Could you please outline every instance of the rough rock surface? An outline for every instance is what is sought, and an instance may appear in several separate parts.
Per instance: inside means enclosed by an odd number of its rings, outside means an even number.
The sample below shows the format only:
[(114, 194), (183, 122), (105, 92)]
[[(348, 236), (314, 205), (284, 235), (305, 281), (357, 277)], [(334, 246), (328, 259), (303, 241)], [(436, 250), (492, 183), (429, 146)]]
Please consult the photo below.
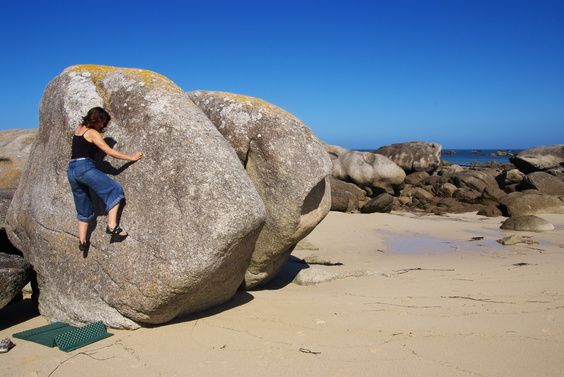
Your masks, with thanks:
[(500, 204), (505, 211), (510, 217), (515, 216), (522, 216), (549, 213), (560, 214), (564, 213), (564, 203), (557, 197), (545, 194), (533, 190), (529, 190), (524, 192), (514, 192), (507, 195), (500, 200)]
[(30, 150), (37, 133), (37, 129), (13, 130), (0, 131), (0, 189), (14, 189), (18, 187), (19, 181), (22, 174), (23, 168), (29, 156)]
[(331, 211), (348, 212), (356, 212), (370, 200), (366, 195), (366, 191), (354, 184), (349, 182), (345, 182), (335, 178), (331, 177), (330, 183), (331, 187)]
[(267, 216), (265, 225), (259, 236), (242, 288), (250, 289), (266, 283), (276, 275), (285, 263), (297, 242), (309, 234), (329, 211), (331, 206), (329, 177), (331, 173), (331, 162), (321, 143), (310, 129), (294, 116), (278, 107), (256, 98), (221, 92), (194, 91), (188, 94), (192, 100), (206, 115), (229, 142), (235, 150), (266, 206)]
[(331, 157), (333, 166), (332, 173), (333, 177), (345, 181), (350, 181), (367, 191), (368, 195), (371, 196), (386, 192), (392, 194), (403, 187), (406, 174), (404, 170), (387, 157), (375, 153), (354, 151), (337, 146), (325, 144), (326, 149)]
[(0, 309), (5, 306), (21, 293), (26, 284), (30, 281), (32, 274), (32, 269), (30, 264), (23, 258), (19, 256), (0, 253)]
[(501, 229), (508, 230), (522, 231), (526, 231), (541, 232), (554, 230), (554, 226), (549, 222), (537, 216), (533, 215), (527, 216), (519, 216), (511, 217), (504, 221), (502, 225), (501, 224)]
[(411, 141), (413, 142), (399, 143), (381, 147), (373, 152), (387, 157), (407, 172), (432, 171), (436, 170), (439, 166), (441, 161), (441, 155), (442, 145), (435, 143), (431, 143), (419, 141)]
[[(225, 302), (233, 296), (243, 280), (255, 243), (266, 217), (263, 203), (232, 147), (179, 87), (165, 77), (149, 71), (98, 66), (72, 66), (48, 83), (40, 105), (40, 127), (24, 172), (7, 214), (7, 231), (11, 241), (21, 250), (37, 272), (40, 289), (39, 309), (48, 320), (79, 324), (102, 320), (108, 326), (119, 328), (135, 328), (144, 323), (164, 323), (179, 315), (205, 309)], [(131, 235), (123, 242), (110, 244), (105, 229), (105, 213), (99, 212), (91, 236), (91, 247), (86, 259), (79, 251), (74, 205), (66, 174), (73, 131), (87, 110), (95, 106), (104, 106), (112, 114), (112, 121), (104, 137), (123, 153), (145, 152), (146, 157), (134, 164), (101, 156), (97, 162), (100, 169), (112, 175), (124, 188), (127, 202), (120, 221)]]
[(365, 205), (361, 208), (361, 213), (388, 213), (392, 211), (393, 205), (393, 198), (390, 194), (386, 193), (382, 193), (372, 199)]
[(564, 144), (558, 144), (560, 145), (544, 146), (539, 146), (521, 151), (509, 159), (518, 169), (526, 174), (537, 171), (547, 170), (551, 168), (559, 167), (564, 165)]
[(564, 181), (560, 179), (555, 176), (548, 173), (538, 171), (540, 172), (534, 172), (526, 175), (522, 183), (523, 187), (535, 189), (543, 193), (557, 196), (564, 195)]

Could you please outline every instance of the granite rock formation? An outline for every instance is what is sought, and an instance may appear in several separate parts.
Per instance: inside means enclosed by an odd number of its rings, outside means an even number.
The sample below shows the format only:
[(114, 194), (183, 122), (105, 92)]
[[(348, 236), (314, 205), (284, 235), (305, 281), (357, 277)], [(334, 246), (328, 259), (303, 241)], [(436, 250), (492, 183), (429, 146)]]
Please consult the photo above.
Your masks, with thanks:
[(351, 182), (368, 192), (368, 196), (374, 196), (384, 192), (392, 194), (403, 187), (406, 174), (404, 170), (387, 157), (370, 152), (362, 152), (350, 150), (337, 146), (325, 144), (327, 151), (331, 157), (333, 166), (332, 171), (332, 176), (343, 181)]
[(192, 100), (206, 115), (235, 150), (241, 162), (266, 206), (267, 217), (265, 225), (258, 238), (255, 249), (242, 286), (243, 289), (251, 289), (266, 283), (276, 276), (298, 242), (310, 233), (329, 211), (331, 206), (329, 177), (331, 173), (331, 162), (321, 143), (309, 128), (294, 116), (280, 108), (256, 98), (229, 93), (219, 92), (193, 91), (188, 94)]
[(509, 159), (518, 169), (526, 174), (537, 171), (544, 171), (553, 168), (564, 167), (564, 144), (558, 144), (560, 145), (544, 146), (539, 146), (524, 150), (519, 152), (514, 156)]
[(418, 172), (422, 171), (429, 172), (436, 170), (439, 166), (441, 161), (441, 157), (442, 145), (435, 143), (431, 143), (419, 141), (413, 141), (411, 142), (399, 143), (381, 147), (373, 152), (387, 157), (397, 164), (408, 174), (414, 172)]
[[(102, 320), (108, 326), (119, 328), (135, 328), (142, 324), (164, 323), (179, 315), (205, 309), (225, 302), (233, 296), (243, 280), (266, 216), (264, 204), (231, 146), (198, 107), (191, 102), (185, 92), (165, 77), (149, 71), (98, 66), (74, 66), (66, 69), (48, 84), (40, 105), (40, 126), (25, 170), (6, 217), (9, 238), (36, 270), (40, 288), (39, 309), (48, 320), (79, 324)], [(112, 122), (103, 137), (124, 154), (142, 150), (147, 157), (133, 164), (101, 156), (97, 162), (99, 168), (116, 179), (124, 187), (127, 202), (120, 221), (131, 234), (123, 243), (111, 243), (105, 231), (105, 215), (101, 210), (92, 228), (90, 250), (86, 258), (79, 252), (74, 205), (66, 174), (73, 131), (87, 111), (94, 106), (103, 106), (111, 112)]]

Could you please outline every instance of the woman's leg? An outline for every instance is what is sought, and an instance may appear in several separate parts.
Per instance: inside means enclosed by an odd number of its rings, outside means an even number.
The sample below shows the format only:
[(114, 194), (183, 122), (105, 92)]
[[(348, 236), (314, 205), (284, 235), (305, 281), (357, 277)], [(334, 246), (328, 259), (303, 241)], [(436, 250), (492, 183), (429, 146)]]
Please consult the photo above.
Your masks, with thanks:
[(107, 224), (111, 231), (112, 230), (118, 225), (117, 222), (117, 216), (121, 202), (120, 202), (108, 211), (107, 220)]
[(81, 244), (86, 244), (87, 242), (87, 231), (90, 223), (82, 221), (79, 220), (78, 223), (78, 230), (79, 240)]
[[(113, 231), (118, 224), (117, 219), (117, 215), (118, 215), (121, 202), (112, 207), (108, 212), (107, 219), (107, 224), (109, 231)], [(127, 236), (127, 232), (126, 232), (122, 230), (118, 235), (121, 236)]]

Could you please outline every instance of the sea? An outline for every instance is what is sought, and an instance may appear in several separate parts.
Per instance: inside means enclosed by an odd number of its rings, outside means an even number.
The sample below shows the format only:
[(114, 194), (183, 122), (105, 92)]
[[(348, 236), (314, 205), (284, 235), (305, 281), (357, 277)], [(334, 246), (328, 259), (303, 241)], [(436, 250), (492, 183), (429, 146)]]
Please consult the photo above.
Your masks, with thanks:
[(486, 164), (491, 164), (492, 162), (503, 163), (509, 163), (510, 156), (498, 156), (497, 153), (499, 151), (508, 153), (512, 155), (518, 153), (522, 149), (453, 149), (443, 148), (442, 150), (441, 159), (453, 164), (457, 164), (461, 166), (472, 166), (476, 163), (481, 165)]

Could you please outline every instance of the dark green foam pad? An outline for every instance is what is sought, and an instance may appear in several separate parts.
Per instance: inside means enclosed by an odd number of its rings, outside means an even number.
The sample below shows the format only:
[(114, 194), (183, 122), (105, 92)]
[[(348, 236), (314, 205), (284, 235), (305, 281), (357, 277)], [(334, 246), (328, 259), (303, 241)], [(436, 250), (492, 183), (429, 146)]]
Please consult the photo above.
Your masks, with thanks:
[(58, 322), (37, 328), (14, 334), (13, 337), (38, 343), (50, 347), (58, 346), (60, 350), (68, 352), (111, 336), (114, 335), (107, 332), (105, 325), (101, 321), (81, 327), (74, 327), (64, 323)]

